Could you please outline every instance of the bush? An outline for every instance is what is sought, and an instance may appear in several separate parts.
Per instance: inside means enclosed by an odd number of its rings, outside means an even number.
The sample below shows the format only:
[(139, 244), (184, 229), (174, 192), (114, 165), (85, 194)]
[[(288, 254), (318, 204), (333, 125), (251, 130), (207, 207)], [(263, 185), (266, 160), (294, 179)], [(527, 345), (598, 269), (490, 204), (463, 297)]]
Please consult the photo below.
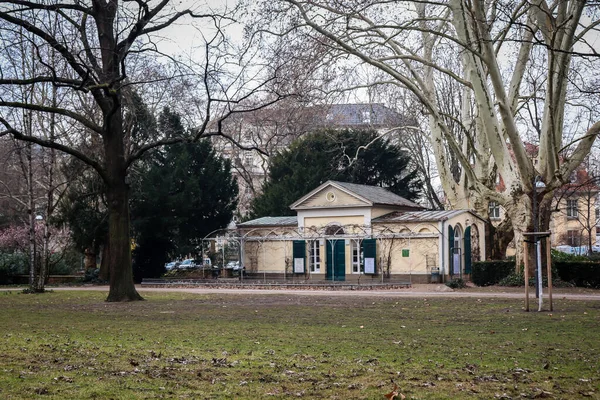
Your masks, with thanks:
[(463, 279), (459, 278), (455, 278), (448, 282), (446, 282), (446, 286), (447, 286), (453, 289), (461, 289), (466, 287), (466, 284)]
[(472, 270), (471, 279), (476, 286), (486, 286), (498, 284), (503, 279), (515, 271), (515, 261), (484, 261), (473, 263)]
[(600, 288), (600, 262), (586, 261), (555, 261), (554, 263), (558, 276), (564, 281), (570, 282), (579, 287), (583, 287)]
[(55, 253), (50, 255), (49, 272), (50, 275), (69, 275), (77, 273), (81, 268), (81, 253), (75, 250), (71, 249), (69, 250), (65, 250), (64, 253)]
[[(522, 273), (516, 274), (517, 273), (513, 273), (501, 279), (498, 283), (498, 285), (502, 286), (515, 287), (523, 286), (524, 282), (524, 277)], [(531, 281), (530, 284), (531, 286)]]
[(0, 284), (12, 284), (14, 275), (28, 274), (29, 262), (27, 253), (16, 251), (14, 252), (0, 252)]
[(95, 269), (90, 269), (86, 270), (83, 278), (81, 282), (85, 283), (104, 284), (108, 282), (99, 278), (100, 271), (99, 267)]
[(553, 263), (557, 262), (582, 261), (589, 261), (589, 260), (588, 256), (584, 255), (579, 255), (566, 253), (556, 250), (552, 249), (551, 251), (551, 255)]
[[(500, 280), (498, 283), (499, 286), (520, 287), (524, 286), (524, 280), (523, 269), (519, 274), (513, 273)], [(571, 282), (566, 282), (559, 278), (553, 268), (552, 287), (572, 287), (574, 286)], [(545, 273), (542, 277), (542, 286), (547, 288), (547, 276)], [(530, 286), (535, 287), (535, 277), (530, 277), (528, 282)]]

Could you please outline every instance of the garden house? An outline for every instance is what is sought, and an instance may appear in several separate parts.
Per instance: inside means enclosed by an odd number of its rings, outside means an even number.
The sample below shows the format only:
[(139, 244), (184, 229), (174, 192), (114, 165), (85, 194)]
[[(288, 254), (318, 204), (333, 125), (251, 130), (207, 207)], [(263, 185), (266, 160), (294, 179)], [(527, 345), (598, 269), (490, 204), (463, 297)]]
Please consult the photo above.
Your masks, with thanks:
[(430, 211), (383, 188), (335, 181), (327, 181), (289, 206), (298, 215), (281, 217), (263, 217), (237, 225), (242, 261), (247, 273), (294, 280), (321, 280), (362, 282), (393, 281), (427, 282), (439, 274), (442, 279), (470, 275), (472, 262), (485, 259), (485, 222), (470, 210)]

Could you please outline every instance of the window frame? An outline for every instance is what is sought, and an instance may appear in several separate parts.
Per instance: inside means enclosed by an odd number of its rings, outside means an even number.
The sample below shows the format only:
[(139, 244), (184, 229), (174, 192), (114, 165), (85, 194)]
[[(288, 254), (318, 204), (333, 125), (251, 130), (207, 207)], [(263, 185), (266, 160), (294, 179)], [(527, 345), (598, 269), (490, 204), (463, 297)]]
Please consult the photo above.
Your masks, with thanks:
[(567, 218), (574, 219), (578, 218), (578, 200), (576, 199), (567, 199), (566, 201), (567, 205), (566, 210)]
[(363, 258), (362, 244), (360, 239), (351, 239), (351, 250), (350, 254), (351, 274), (361, 274), (361, 261)]
[(498, 202), (494, 201), (490, 201), (488, 204), (488, 214), (490, 218), (491, 219), (496, 220), (500, 219), (500, 205)]
[(320, 255), (321, 251), (321, 240), (310, 240), (309, 243), (309, 267), (311, 273), (321, 273), (321, 259)]
[(579, 246), (580, 232), (577, 230), (567, 230), (567, 245), (571, 246), (572, 247), (577, 247)]

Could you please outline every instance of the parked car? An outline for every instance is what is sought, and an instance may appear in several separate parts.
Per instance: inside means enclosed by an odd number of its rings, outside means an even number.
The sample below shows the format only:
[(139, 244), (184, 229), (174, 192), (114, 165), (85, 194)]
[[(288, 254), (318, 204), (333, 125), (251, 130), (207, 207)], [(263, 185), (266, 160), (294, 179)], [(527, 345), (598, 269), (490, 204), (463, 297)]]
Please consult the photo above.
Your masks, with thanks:
[(176, 269), (180, 264), (180, 262), (178, 261), (173, 261), (165, 264), (165, 268), (168, 272), (169, 271), (173, 269)]
[(197, 266), (194, 260), (195, 259), (186, 259), (181, 262), (181, 263), (178, 267), (178, 268), (183, 269), (189, 269), (194, 268)]
[(225, 267), (227, 269), (238, 270), (240, 269), (240, 265), (239, 261), (231, 261), (227, 263)]

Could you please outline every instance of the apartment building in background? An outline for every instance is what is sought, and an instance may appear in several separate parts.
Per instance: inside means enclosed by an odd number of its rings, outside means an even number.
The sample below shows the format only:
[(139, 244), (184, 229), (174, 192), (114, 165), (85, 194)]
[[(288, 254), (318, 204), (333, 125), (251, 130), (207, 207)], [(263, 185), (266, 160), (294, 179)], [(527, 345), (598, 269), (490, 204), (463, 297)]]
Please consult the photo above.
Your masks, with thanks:
[(312, 106), (303, 106), (296, 103), (278, 103), (277, 105), (247, 113), (235, 115), (224, 123), (223, 132), (227, 137), (213, 137), (213, 146), (225, 157), (231, 160), (233, 173), (238, 183), (239, 191), (237, 214), (241, 217), (247, 215), (252, 199), (259, 194), (268, 176), (270, 157), (289, 146), (292, 142), (307, 133), (321, 129), (373, 129), (383, 133), (394, 130), (387, 135), (393, 140), (400, 140), (400, 128), (409, 124), (405, 118), (393, 110), (380, 103), (368, 104), (336, 104)]

